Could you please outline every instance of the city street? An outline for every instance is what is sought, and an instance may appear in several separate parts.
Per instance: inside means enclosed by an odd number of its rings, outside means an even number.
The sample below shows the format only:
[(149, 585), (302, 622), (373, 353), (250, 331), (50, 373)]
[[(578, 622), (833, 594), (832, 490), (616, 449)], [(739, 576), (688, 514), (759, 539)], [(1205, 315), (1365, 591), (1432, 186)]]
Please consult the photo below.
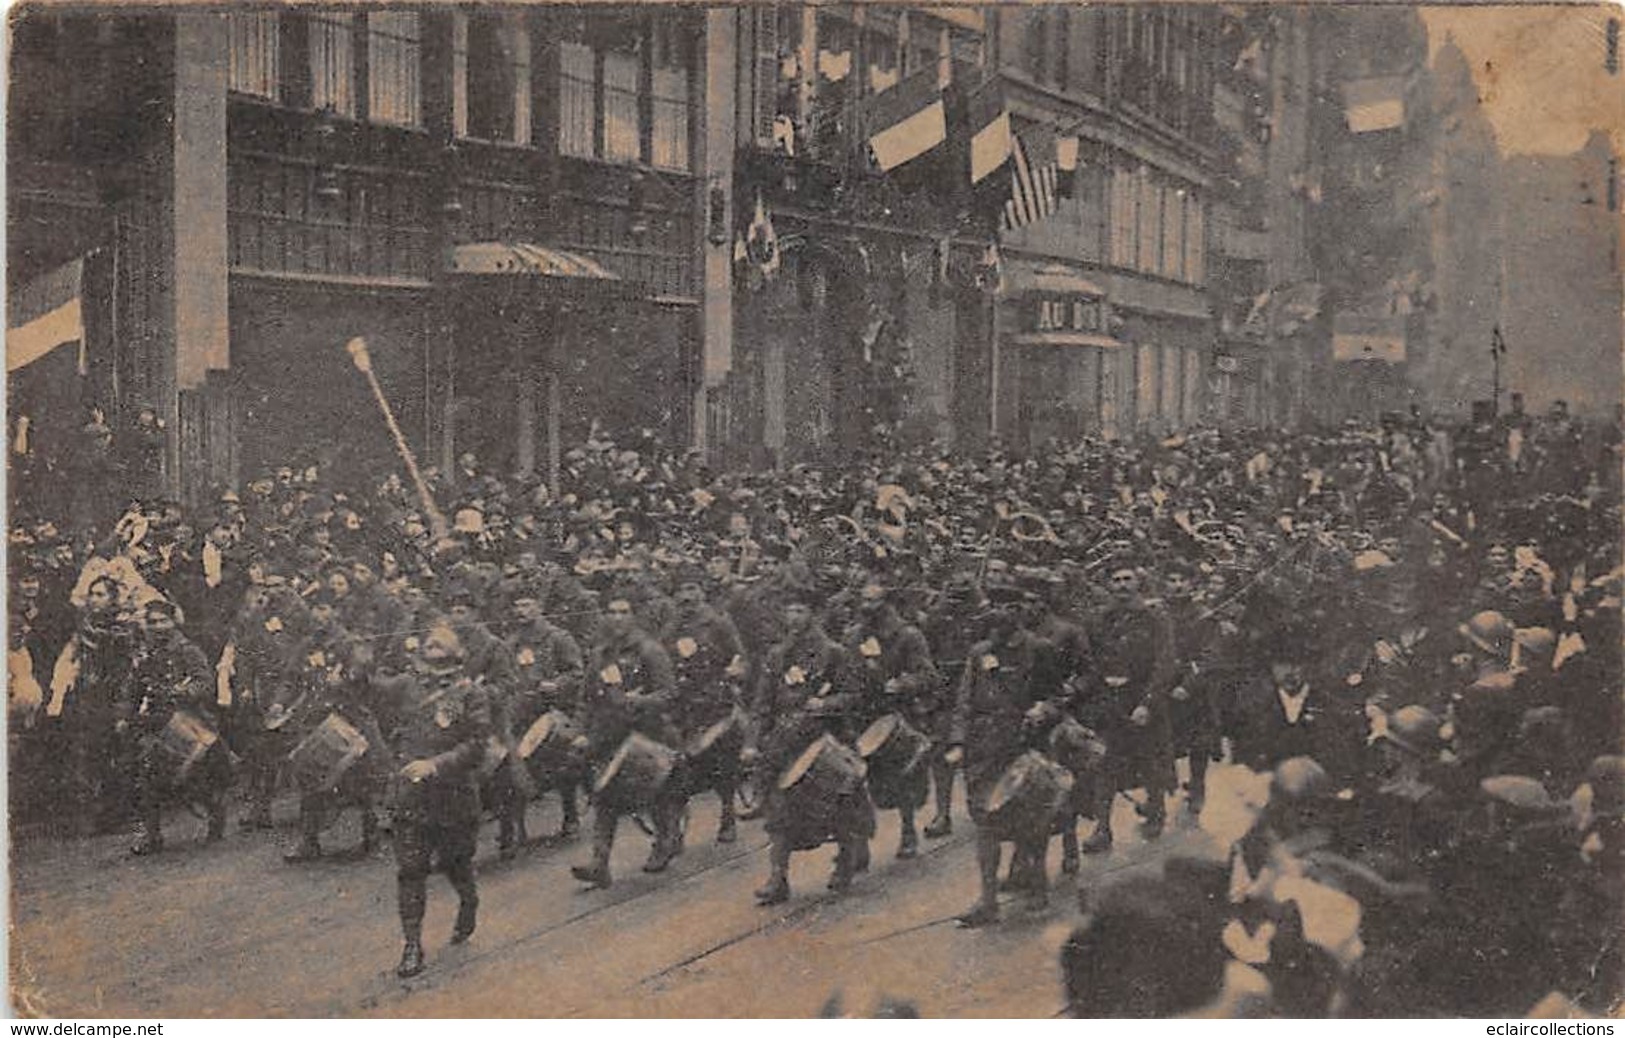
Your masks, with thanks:
[[(755, 907), (751, 894), (766, 873), (766, 839), (758, 823), (746, 823), (733, 846), (714, 845), (715, 801), (695, 804), (688, 850), (664, 876), (638, 871), (649, 842), (633, 825), (624, 824), (616, 847), (614, 888), (584, 893), (565, 871), (586, 849), (535, 843), (510, 864), (496, 861), (492, 826), (482, 831), (480, 929), (465, 948), (447, 946), (456, 897), (436, 876), (426, 926), (429, 972), (407, 983), (392, 976), (399, 947), (389, 852), (295, 867), (278, 858), (292, 839), (292, 802), (280, 804), (277, 834), (233, 832), (220, 846), (202, 846), (200, 821), (175, 819), (167, 851), (154, 859), (131, 859), (121, 838), (23, 843), (14, 852), (12, 966), (18, 1006), (54, 1016), (483, 1016), (804, 1017), (818, 1014), (833, 993), (843, 992), (846, 1013), (867, 1014), (883, 994), (913, 1001), (924, 1016), (1048, 1017), (1063, 1007), (1055, 952), (1078, 916), (1077, 891), (1128, 870), (1153, 867), (1170, 850), (1203, 840), (1187, 819), (1153, 845), (1137, 839), (1131, 805), (1119, 799), (1115, 824), (1119, 845), (1110, 855), (1086, 859), (1078, 882), (1058, 876), (1058, 841), (1049, 866), (1056, 879), (1048, 912), (1032, 913), (1011, 902), (1001, 925), (981, 932), (958, 929), (952, 918), (975, 898), (973, 831), (959, 806), (954, 835), (926, 843), (918, 860), (895, 862), (896, 815), (882, 813), (873, 869), (840, 898), (823, 890), (834, 848), (795, 855), (792, 901), (770, 909)], [(358, 827), (348, 815), (327, 834), (329, 848), (354, 844)], [(530, 813), (533, 832), (557, 825), (550, 800)]]

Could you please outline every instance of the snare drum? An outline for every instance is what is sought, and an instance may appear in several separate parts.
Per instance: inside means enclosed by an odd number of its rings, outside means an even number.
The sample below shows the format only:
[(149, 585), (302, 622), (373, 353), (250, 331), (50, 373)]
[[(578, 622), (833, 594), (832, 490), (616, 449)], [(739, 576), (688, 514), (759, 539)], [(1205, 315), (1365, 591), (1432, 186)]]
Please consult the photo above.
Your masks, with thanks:
[(1015, 759), (989, 793), (985, 807), (985, 822), (1004, 839), (1015, 840), (1047, 837), (1053, 826), (1054, 820), (1072, 789), (1073, 777), (1062, 767), (1036, 751), (1030, 751)]
[(333, 712), (290, 753), (288, 760), (298, 785), (309, 791), (335, 788), (354, 764), (370, 749), (368, 741), (358, 728), (337, 712)]
[(157, 737), (157, 746), (172, 767), (171, 782), (178, 785), (186, 781), (198, 765), (219, 740), (219, 736), (212, 728), (190, 711), (177, 708)]
[(614, 755), (601, 771), (594, 785), (593, 796), (596, 801), (627, 809), (643, 808), (652, 805), (667, 783), (676, 767), (679, 755), (676, 751), (640, 733), (634, 732), (624, 740)]

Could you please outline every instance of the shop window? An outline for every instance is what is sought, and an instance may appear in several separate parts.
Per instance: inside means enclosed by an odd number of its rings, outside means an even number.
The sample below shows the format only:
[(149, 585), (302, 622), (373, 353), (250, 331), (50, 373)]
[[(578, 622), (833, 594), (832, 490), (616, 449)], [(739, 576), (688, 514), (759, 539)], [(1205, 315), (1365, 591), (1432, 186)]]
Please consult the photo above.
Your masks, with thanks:
[(273, 11), (239, 11), (229, 15), (229, 35), (228, 84), (230, 91), (271, 100), (279, 98), (279, 36), (280, 26), (278, 13)]
[(342, 12), (322, 11), (309, 16), (309, 52), (312, 106), (317, 109), (329, 109), (341, 116), (352, 118), (356, 115), (356, 104), (354, 78), (355, 15)]
[(594, 105), (595, 101), (595, 52), (584, 42), (567, 41), (559, 44), (560, 76), (559, 86), (560, 110), (559, 151), (566, 155), (591, 158), (597, 155)]
[(530, 144), (531, 104), (531, 56), (530, 37), (522, 11), (480, 11), (453, 15), (454, 121), (458, 135), (483, 140)]

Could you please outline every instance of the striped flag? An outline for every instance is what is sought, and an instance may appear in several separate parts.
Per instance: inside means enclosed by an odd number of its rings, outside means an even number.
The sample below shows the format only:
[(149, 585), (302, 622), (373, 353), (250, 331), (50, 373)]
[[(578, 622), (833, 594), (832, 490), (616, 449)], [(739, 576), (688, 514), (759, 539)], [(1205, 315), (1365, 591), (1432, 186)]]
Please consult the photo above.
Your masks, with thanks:
[(990, 75), (969, 94), (966, 105), (967, 118), (970, 135), (970, 181), (972, 185), (978, 184), (1004, 165), (1011, 155), (1013, 139), (1010, 116), (1000, 81)]
[(932, 67), (920, 71), (868, 100), (864, 114), (864, 124), (868, 148), (877, 167), (888, 172), (925, 154), (945, 142), (947, 138), (946, 109), (936, 69)]
[(1059, 192), (1060, 172), (1057, 155), (1057, 140), (1053, 131), (1043, 126), (1035, 126), (1014, 138), (1013, 161), (1010, 173), (1011, 195), (1004, 207), (1004, 229), (1011, 230), (1028, 226), (1055, 214)]
[(82, 290), (84, 262), (82, 257), (29, 282), (9, 297), (6, 345), (6, 371), (12, 372), (27, 366), (65, 344), (78, 342), (78, 374), (88, 374), (88, 358), (86, 354)]

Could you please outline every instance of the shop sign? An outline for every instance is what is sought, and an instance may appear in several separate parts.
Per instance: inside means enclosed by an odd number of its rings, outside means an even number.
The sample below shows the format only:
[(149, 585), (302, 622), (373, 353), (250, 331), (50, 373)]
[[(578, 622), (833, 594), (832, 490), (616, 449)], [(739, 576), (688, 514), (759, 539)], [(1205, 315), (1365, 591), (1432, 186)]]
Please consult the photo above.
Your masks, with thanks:
[(1029, 299), (1026, 304), (1028, 331), (1043, 332), (1075, 332), (1102, 333), (1106, 331), (1103, 300), (1079, 296), (1037, 296)]

